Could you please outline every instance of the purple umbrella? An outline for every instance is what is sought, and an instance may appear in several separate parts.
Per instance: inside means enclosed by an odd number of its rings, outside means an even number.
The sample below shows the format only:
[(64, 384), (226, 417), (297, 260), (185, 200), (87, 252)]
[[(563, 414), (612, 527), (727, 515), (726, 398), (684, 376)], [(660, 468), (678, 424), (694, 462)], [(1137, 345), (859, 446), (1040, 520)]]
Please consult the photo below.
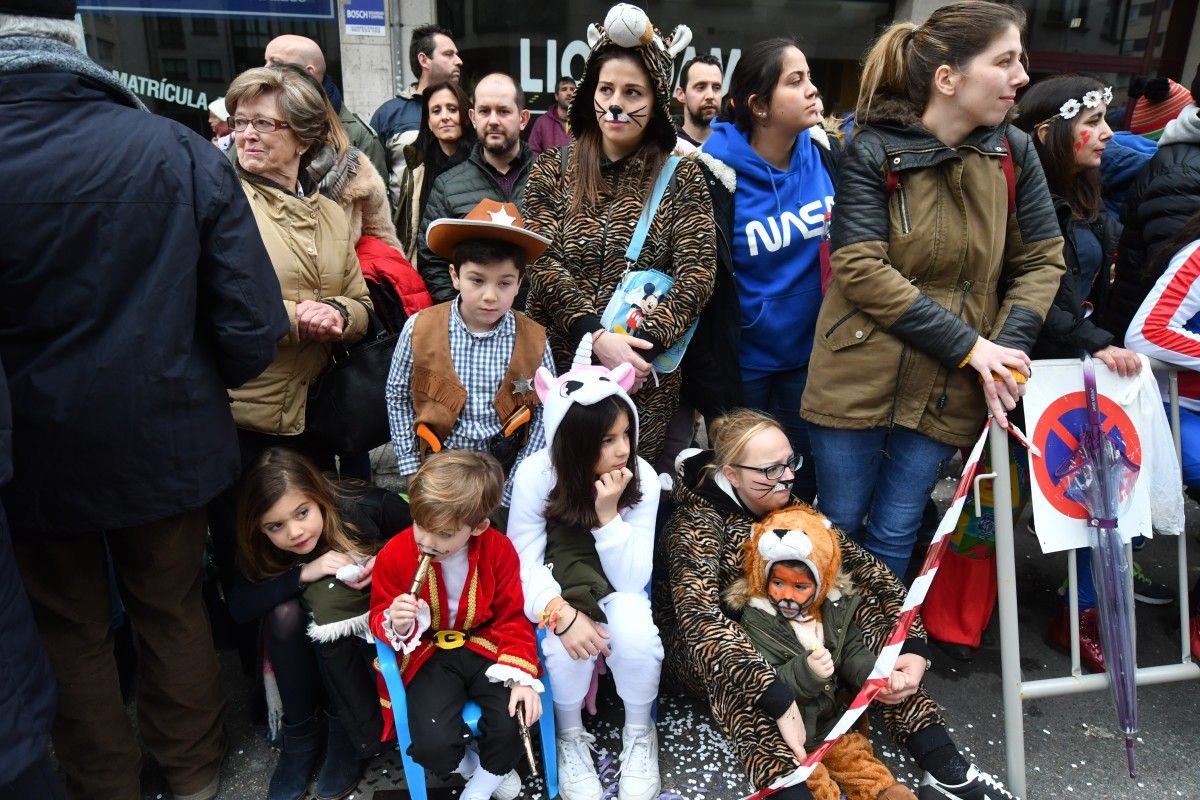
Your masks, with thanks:
[(1136, 777), (1134, 740), (1137, 730), (1134, 600), (1131, 585), (1131, 566), (1123, 541), (1117, 529), (1117, 516), (1130, 499), (1140, 468), (1127, 458), (1123, 444), (1116, 435), (1104, 431), (1099, 408), (1094, 367), (1090, 357), (1083, 357), (1084, 383), (1087, 405), (1087, 420), (1079, 434), (1079, 447), (1055, 470), (1054, 478), (1069, 498), (1081, 504), (1086, 510), (1102, 645), (1120, 730), (1124, 734), (1130, 778)]

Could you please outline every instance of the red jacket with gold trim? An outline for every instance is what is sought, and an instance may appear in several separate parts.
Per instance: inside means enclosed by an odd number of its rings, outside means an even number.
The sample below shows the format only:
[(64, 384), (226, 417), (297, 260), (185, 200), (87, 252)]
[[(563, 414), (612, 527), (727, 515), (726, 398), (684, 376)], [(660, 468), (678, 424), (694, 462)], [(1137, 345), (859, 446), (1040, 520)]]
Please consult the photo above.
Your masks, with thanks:
[[(419, 596), (429, 604), (431, 619), (430, 631), (453, 629), (467, 634), (466, 647), (492, 661), (514, 667), (538, 678), (540, 674), (535, 630), (524, 614), (519, 559), (511, 541), (495, 529), (489, 528), (468, 541), (468, 569), (462, 595), (459, 599), (456, 619), (450, 622), (441, 567), (435, 560)], [(391, 539), (377, 556), (373, 572), (369, 621), (371, 633), (387, 642), (388, 638), (383, 626), (387, 610), (394, 598), (409, 591), (418, 561), (418, 550), (411, 527)], [(438, 649), (432, 641), (424, 638), (410, 654), (397, 653), (402, 680), (407, 687), (416, 672)], [(382, 696), (387, 696), (380, 683)]]

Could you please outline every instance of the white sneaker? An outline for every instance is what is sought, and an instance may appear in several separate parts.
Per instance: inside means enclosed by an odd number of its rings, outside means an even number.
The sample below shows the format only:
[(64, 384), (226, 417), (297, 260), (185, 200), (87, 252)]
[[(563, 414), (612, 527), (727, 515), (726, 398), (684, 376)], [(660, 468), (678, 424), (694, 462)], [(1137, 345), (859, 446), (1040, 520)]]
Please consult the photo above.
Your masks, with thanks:
[(595, 737), (579, 727), (559, 731), (557, 738), (557, 759), (560, 796), (562, 800), (601, 800), (603, 792), (592, 754)]
[(458, 800), (515, 800), (521, 792), (522, 783), (516, 771), (514, 770), (505, 775), (500, 785), (491, 794), (487, 794), (486, 790), (472, 786), (474, 775), (469, 779)]
[(652, 800), (658, 797), (661, 786), (658, 755), (658, 746), (656, 730), (653, 726), (626, 726), (622, 732), (623, 749), (620, 755), (620, 775), (618, 789), (618, 800)]
[(503, 781), (500, 786), (496, 789), (492, 795), (493, 800), (516, 800), (522, 789), (522, 782), (517, 772), (514, 770), (506, 774)]

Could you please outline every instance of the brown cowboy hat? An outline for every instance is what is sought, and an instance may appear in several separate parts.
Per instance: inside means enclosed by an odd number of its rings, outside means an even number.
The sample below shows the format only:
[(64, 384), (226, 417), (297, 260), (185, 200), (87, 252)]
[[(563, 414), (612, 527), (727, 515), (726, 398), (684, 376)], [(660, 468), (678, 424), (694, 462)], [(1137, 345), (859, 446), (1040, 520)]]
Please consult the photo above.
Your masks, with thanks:
[(549, 244), (550, 240), (525, 228), (522, 217), (516, 205), (484, 198), (463, 218), (439, 218), (429, 224), (426, 235), (428, 245), (435, 254), (445, 258), (452, 258), (455, 247), (463, 241), (474, 239), (498, 240), (510, 243), (524, 250), (528, 261), (533, 261), (542, 254)]

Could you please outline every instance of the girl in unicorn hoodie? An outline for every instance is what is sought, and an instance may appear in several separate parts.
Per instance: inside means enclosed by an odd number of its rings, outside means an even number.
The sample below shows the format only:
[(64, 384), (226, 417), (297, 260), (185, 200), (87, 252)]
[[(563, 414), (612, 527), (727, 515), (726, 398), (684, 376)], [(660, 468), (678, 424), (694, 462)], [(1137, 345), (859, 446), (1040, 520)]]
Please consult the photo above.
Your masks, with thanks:
[(651, 800), (659, 795), (658, 746), (651, 710), (657, 694), (664, 648), (652, 618), (649, 595), (655, 528), (660, 487), (653, 466), (637, 455), (638, 415), (628, 391), (637, 378), (632, 366), (625, 362), (612, 369), (592, 365), (591, 336), (584, 336), (570, 371), (557, 378), (540, 367), (535, 376), (535, 389), (542, 402), (548, 446), (523, 460), (515, 474), (507, 534), (519, 554), (527, 617), (548, 630), (542, 650), (554, 699), (560, 792), (563, 800), (600, 800), (604, 793), (590, 751), (595, 738), (584, 730), (581, 712), (599, 656), (605, 657), (625, 709), (618, 800)]

